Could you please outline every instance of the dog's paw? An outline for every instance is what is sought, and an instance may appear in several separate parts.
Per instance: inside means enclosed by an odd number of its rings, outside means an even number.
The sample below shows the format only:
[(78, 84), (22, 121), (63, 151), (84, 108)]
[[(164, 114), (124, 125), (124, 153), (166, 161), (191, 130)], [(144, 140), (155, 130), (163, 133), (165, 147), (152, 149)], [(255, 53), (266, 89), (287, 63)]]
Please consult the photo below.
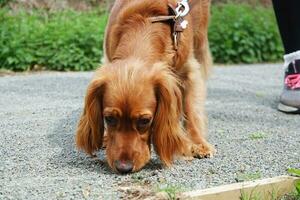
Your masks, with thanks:
[(192, 154), (194, 158), (211, 158), (215, 155), (217, 151), (216, 150), (211, 144), (208, 143), (204, 145), (202, 144), (194, 144), (191, 148), (191, 154)]
[(191, 161), (195, 158), (192, 156), (188, 156), (184, 154), (182, 156), (182, 160), (187, 161)]

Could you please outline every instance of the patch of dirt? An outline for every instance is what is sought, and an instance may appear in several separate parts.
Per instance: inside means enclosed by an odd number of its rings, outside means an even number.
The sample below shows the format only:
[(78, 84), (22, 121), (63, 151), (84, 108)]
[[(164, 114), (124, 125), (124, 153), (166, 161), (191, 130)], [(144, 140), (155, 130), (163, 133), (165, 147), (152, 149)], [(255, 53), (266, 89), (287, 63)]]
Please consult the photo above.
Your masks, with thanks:
[(0, 77), (7, 76), (15, 75), (16, 73), (12, 71), (8, 70), (0, 69)]
[(121, 192), (121, 196), (120, 198), (126, 200), (124, 199), (133, 200), (166, 200), (168, 199), (168, 195), (166, 193), (162, 192), (155, 192), (155, 191), (152, 184), (149, 182), (144, 182), (140, 181), (142, 182), (125, 182), (119, 185), (118, 191)]

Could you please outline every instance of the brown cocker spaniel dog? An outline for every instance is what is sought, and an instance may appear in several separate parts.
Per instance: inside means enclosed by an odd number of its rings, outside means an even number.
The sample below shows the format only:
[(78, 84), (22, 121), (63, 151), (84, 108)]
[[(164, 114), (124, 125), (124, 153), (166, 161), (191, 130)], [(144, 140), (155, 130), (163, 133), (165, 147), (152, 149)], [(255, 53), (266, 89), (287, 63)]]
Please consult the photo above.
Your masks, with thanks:
[[(177, 4), (177, 0), (116, 0), (111, 12), (108, 25), (106, 29), (105, 50), (105, 61), (102, 67), (97, 70), (87, 90), (85, 101), (84, 110), (79, 123), (76, 138), (77, 147), (91, 155), (105, 144), (108, 164), (115, 172), (124, 173), (139, 171), (150, 159), (151, 143), (161, 160), (166, 166), (170, 166), (175, 157), (180, 156), (201, 158), (214, 156), (215, 148), (205, 140), (206, 128), (206, 117), (204, 109), (204, 103), (206, 96), (205, 80), (211, 64), (207, 35), (209, 15), (210, 0), (189, 0), (190, 12), (179, 20), (187, 20), (181, 26), (182, 30), (173, 27), (177, 24), (177, 18), (169, 20), (168, 16), (173, 16)], [(177, 38), (173, 35), (178, 33)]]

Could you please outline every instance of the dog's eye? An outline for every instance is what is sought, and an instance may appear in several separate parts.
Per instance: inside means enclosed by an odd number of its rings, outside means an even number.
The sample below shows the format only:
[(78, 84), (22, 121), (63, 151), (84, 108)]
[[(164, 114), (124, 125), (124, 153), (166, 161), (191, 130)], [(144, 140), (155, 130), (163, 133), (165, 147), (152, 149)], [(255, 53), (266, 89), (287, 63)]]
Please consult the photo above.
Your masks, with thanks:
[(104, 120), (105, 118), (105, 123), (109, 126), (116, 126), (118, 123), (118, 119), (116, 117), (112, 116), (105, 116)]
[(148, 127), (151, 121), (151, 119), (147, 118), (141, 118), (137, 120), (137, 127), (138, 129), (142, 129)]

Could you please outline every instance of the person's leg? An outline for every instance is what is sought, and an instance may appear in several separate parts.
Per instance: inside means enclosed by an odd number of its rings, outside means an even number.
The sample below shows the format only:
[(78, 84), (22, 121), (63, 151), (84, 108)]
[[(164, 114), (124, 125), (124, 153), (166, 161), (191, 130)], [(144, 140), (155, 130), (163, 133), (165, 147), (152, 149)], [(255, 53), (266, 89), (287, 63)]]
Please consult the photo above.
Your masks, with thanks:
[(273, 0), (273, 4), (280, 32), (284, 46), (286, 55), (300, 50), (300, 16), (299, 12), (300, 6), (300, 1), (298, 0)]
[(284, 59), (285, 63), (284, 65), (286, 69), (285, 74), (285, 82), (284, 89), (280, 97), (280, 102), (278, 108), (281, 111), (289, 113), (300, 113), (300, 14), (299, 16), (300, 0), (273, 0), (273, 4), (276, 17), (281, 36), (285, 50), (286, 55), (284, 55)]

